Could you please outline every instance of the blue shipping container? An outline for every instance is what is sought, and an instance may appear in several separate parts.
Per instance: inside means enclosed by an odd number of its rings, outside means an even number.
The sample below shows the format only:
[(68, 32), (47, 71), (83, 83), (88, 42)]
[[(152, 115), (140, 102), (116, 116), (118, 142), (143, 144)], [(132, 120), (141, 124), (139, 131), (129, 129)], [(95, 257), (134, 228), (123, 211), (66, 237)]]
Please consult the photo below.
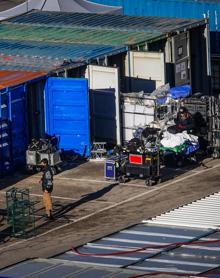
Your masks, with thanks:
[(124, 15), (145, 16), (155, 16), (168, 17), (187, 18), (202, 19), (206, 17), (210, 19), (210, 31), (220, 31), (220, 2), (215, 1), (193, 0), (131, 0), (92, 0), (92, 2), (116, 6), (122, 6), (124, 11)]
[(24, 165), (25, 161), (25, 152), (27, 148), (28, 142), (28, 127), (27, 123), (26, 90), (26, 85), (21, 85), (11, 88), (7, 88), (0, 91), (0, 155), (0, 175), (8, 171), (14, 167)]
[(87, 79), (62, 78), (50, 77), (47, 81), (45, 89), (45, 104), (46, 126), (46, 133), (53, 136), (54, 135), (59, 136), (60, 140), (60, 148), (66, 150), (72, 150), (76, 153), (88, 157), (90, 154), (90, 149), (91, 145), (90, 140), (90, 123), (89, 96), (88, 83)]

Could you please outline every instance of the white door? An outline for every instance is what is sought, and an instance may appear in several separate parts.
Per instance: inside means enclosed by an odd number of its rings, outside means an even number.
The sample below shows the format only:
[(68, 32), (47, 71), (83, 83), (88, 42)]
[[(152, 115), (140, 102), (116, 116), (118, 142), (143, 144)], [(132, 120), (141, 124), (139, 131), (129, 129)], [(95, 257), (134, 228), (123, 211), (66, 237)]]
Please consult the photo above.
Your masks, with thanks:
[(131, 91), (135, 92), (142, 91), (142, 90), (146, 92), (151, 93), (152, 91), (160, 86), (165, 84), (165, 70), (164, 53), (156, 52), (145, 52), (131, 51), (127, 53), (126, 60), (126, 76), (130, 78), (130, 83)]
[(121, 136), (120, 113), (120, 100), (119, 93), (120, 95), (119, 82), (119, 69), (117, 68), (89, 65), (86, 71), (86, 77), (89, 81), (91, 109), (91, 123), (93, 136), (93, 140), (99, 140), (105, 141), (110, 143), (121, 144)]

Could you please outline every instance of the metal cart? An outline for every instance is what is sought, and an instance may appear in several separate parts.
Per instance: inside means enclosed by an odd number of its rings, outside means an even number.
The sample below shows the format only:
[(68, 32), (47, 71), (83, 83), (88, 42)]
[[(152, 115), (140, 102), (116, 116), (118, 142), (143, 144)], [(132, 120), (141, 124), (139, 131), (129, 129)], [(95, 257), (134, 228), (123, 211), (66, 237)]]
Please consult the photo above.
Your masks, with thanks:
[(148, 148), (144, 154), (136, 154), (130, 153), (129, 156), (129, 161), (126, 166), (126, 176), (129, 177), (135, 177), (144, 178), (145, 180), (145, 184), (151, 186), (153, 185), (161, 182), (160, 167), (160, 160), (159, 149), (157, 148)]
[(48, 161), (54, 174), (61, 170), (61, 166), (62, 162), (60, 154), (61, 154), (61, 151), (57, 148), (58, 142), (53, 138), (49, 139), (41, 139), (37, 140), (33, 139), (26, 152), (26, 167), (28, 171), (39, 171), (41, 170), (40, 163), (42, 159), (46, 158)]
[(27, 150), (26, 153), (26, 166), (28, 171), (40, 171), (41, 169), (40, 165), (40, 161), (45, 158), (48, 159), (50, 165), (54, 175), (61, 170), (61, 165), (62, 161), (60, 156), (60, 152), (59, 150), (53, 153), (39, 153), (41, 152)]

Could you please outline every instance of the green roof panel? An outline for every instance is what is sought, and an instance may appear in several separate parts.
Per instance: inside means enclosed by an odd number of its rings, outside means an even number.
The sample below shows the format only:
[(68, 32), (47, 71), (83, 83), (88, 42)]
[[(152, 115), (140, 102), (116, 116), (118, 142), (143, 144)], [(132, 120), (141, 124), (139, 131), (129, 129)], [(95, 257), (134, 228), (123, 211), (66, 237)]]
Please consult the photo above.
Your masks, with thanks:
[(136, 44), (143, 41), (147, 41), (155, 38), (163, 34), (159, 31), (155, 32), (138, 32), (120, 31), (116, 30), (114, 31), (98, 29), (96, 30), (91, 30), (80, 28), (51, 27), (43, 26), (24, 25), (4, 24), (0, 24), (0, 35), (1, 39), (19, 40), (32, 41), (53, 42), (68, 43), (96, 44), (105, 45), (131, 45)]

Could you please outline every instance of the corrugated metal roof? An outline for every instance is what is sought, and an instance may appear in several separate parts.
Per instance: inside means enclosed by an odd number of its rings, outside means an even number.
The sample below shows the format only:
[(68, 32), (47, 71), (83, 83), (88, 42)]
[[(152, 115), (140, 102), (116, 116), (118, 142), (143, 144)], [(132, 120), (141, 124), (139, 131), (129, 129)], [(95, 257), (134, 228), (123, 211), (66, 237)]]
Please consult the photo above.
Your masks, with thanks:
[(126, 46), (159, 39), (170, 32), (200, 24), (204, 24), (204, 21), (200, 22), (195, 20), (146, 17), (136, 17), (117, 15), (74, 13), (32, 11), (32, 12), (10, 19), (0, 24), (0, 67), (5, 70), (11, 69), (18, 70), (43, 71), (52, 71), (62, 67), (64, 60), (68, 60), (68, 67), (77, 67), (93, 59), (116, 54), (128, 50)]
[(96, 278), (101, 277), (110, 278), (124, 278), (133, 276), (136, 274), (141, 273), (139, 272), (130, 270), (116, 269), (106, 268), (94, 267), (66, 262), (60, 260), (46, 259), (36, 259), (32, 260), (18, 264), (1, 271), (0, 272), (1, 277), (26, 278), (30, 277), (39, 278), (68, 278), (66, 277), (73, 278)]
[[(67, 252), (52, 259), (44, 260), (39, 259), (22, 263), (0, 271), (0, 275), (17, 275), (14, 277), (35, 277), (44, 278), (51, 277), (55, 278), (68, 277), (86, 278), (99, 277), (134, 277), (137, 275), (158, 275), (158, 277), (176, 277), (179, 275), (186, 277), (197, 276), (208, 272), (212, 273), (204, 277), (217, 277), (213, 271), (220, 268), (220, 231), (212, 228), (206, 228), (186, 227), (184, 220), (182, 226), (168, 225), (164, 225), (153, 223), (142, 223), (123, 230), (98, 240), (88, 243), (81, 247)], [(196, 201), (201, 204), (196, 208), (198, 214), (201, 210), (212, 209), (207, 203), (212, 203), (217, 204), (220, 192), (206, 198)]]
[(185, 28), (190, 25), (198, 24), (205, 21), (189, 19), (154, 17), (139, 17), (119, 15), (101, 14), (71, 13), (34, 11), (27, 14), (10, 19), (9, 22), (20, 24), (31, 24), (45, 26), (45, 25), (49, 26), (82, 27), (92, 29), (101, 29), (126, 31), (145, 32), (154, 32), (167, 33), (183, 28)]
[[(87, 244), (77, 249), (77, 253), (73, 250), (61, 255), (55, 258), (60, 260), (73, 262), (93, 266), (117, 267), (120, 268), (137, 270), (147, 273), (165, 272), (174, 274), (195, 275), (202, 273), (220, 266), (220, 243), (213, 240), (220, 239), (220, 234), (211, 229), (201, 229), (160, 225), (146, 224), (137, 225), (96, 241)], [(206, 241), (213, 242), (205, 245), (201, 243)]]
[(9, 69), (20, 70), (43, 71), (50, 71), (55, 70), (59, 68), (65, 64), (65, 66), (72, 64), (72, 68), (84, 64), (88, 61), (94, 59), (98, 57), (103, 57), (106, 55), (110, 55), (125, 51), (127, 49), (123, 46), (117, 46), (99, 45), (58, 43), (37, 42), (31, 41), (7, 40), (0, 40), (0, 68), (5, 70)]
[(209, 228), (216, 228), (214, 229), (220, 228), (220, 192), (216, 193), (196, 201), (168, 212), (156, 217), (151, 220), (145, 220), (146, 223), (171, 225), (180, 226), (198, 227)]
[(24, 83), (31, 80), (47, 75), (46, 74), (45, 72), (35, 72), (37, 73), (22, 71), (0, 71), (0, 89), (2, 89), (8, 87), (13, 86)]
[(171, 212), (165, 215), (170, 218), (166, 221), (157, 220), (158, 216), (155, 220), (143, 221), (147, 223), (137, 225), (96, 241), (87, 244), (77, 249), (65, 253), (57, 257), (60, 260), (78, 262), (93, 266), (95, 265), (109, 267), (119, 267), (141, 271), (148, 274), (152, 273), (157, 274), (162, 273), (179, 274), (188, 276), (193, 275), (198, 275), (220, 267), (220, 232), (215, 230), (219, 227), (220, 192), (219, 192), (180, 208), (176, 212), (176, 216)]
[(161, 35), (161, 32), (153, 32), (149, 33), (143, 32), (132, 32), (112, 30), (103, 30), (99, 29), (95, 30), (90, 30), (83, 28), (78, 28), (74, 27), (70, 28), (60, 27), (56, 27), (24, 25), (6, 24), (0, 24), (0, 35), (1, 39), (21, 40), (32, 41), (61, 42), (59, 43), (82, 43), (86, 44), (123, 45), (130, 45), (135, 44), (139, 42), (146, 41), (153, 39)]

